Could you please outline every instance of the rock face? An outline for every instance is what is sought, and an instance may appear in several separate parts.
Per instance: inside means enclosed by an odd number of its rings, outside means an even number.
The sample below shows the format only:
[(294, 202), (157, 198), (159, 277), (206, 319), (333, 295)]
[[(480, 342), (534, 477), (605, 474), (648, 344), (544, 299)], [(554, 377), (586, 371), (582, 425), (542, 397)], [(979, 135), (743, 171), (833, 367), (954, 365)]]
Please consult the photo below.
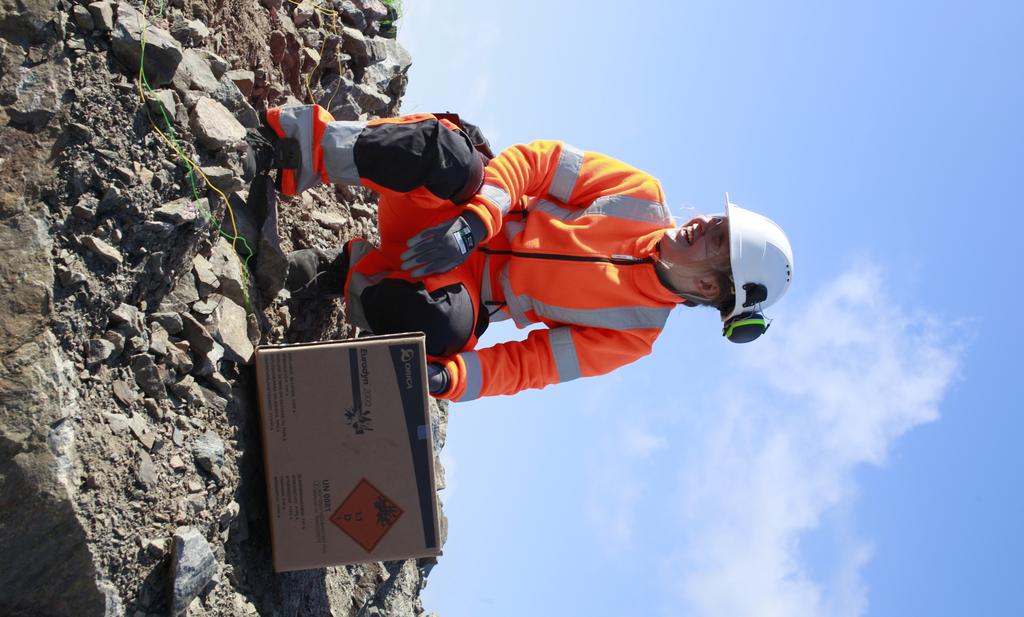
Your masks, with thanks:
[[(46, 153), (54, 145), (54, 137), (29, 133), (39, 126), (19, 127), (0, 126), (0, 160), (4, 160), (0, 184), (0, 411), (0, 549), (0, 614), (33, 614), (44, 609), (53, 614), (107, 614), (119, 604), (116, 591), (106, 584), (88, 547), (86, 529), (76, 513), (75, 494), (78, 489), (75, 446), (76, 432), (73, 419), (78, 399), (67, 383), (67, 361), (50, 329), (53, 309), (54, 274), (51, 259), (53, 245), (46, 220), (47, 208), (41, 199), (43, 187), (56, 176)], [(13, 45), (25, 40), (46, 41), (44, 27), (57, 15), (56, 2), (15, 3), (5, 1), (0, 6), (0, 34)], [(62, 92), (69, 87), (68, 75), (52, 73), (43, 89)], [(56, 55), (52, 41), (42, 47), (43, 53)], [(0, 80), (5, 85), (10, 74), (6, 73)], [(5, 52), (4, 65), (13, 59)]]
[[(0, 0), (0, 360), (0, 616), (291, 615), (423, 615), (419, 594), (433, 560), (376, 563), (276, 575), (271, 571), (267, 516), (251, 361), (254, 344), (352, 337), (336, 302), (297, 302), (279, 293), (285, 252), (300, 247), (335, 248), (352, 236), (375, 238), (375, 197), (361, 190), (314, 189), (278, 208), (246, 204), (244, 135), (268, 106), (309, 99), (306, 81), (315, 100), (336, 98), (338, 114), (366, 119), (396, 113), (410, 60), (395, 40), (380, 37), (381, 6), (376, 2), (336, 2), (345, 31), (336, 32), (311, 3), (225, 3), (212, 0), (172, 1), (161, 11), (116, 1)], [(435, 441), (442, 446), (447, 407), (435, 405)], [(141, 63), (146, 79), (142, 106), (136, 81)], [(204, 184), (204, 174), (232, 205)], [(182, 155), (203, 169), (190, 173)]]

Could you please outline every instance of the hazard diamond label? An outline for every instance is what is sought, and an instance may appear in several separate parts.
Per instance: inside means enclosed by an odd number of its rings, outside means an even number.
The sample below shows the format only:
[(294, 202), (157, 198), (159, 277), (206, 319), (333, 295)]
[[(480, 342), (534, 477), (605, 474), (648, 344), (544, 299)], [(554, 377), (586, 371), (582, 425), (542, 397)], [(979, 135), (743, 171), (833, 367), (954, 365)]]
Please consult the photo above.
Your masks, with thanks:
[(372, 551), (379, 542), (395, 524), (404, 511), (367, 480), (363, 478), (330, 517), (331, 522), (344, 532), (368, 552)]

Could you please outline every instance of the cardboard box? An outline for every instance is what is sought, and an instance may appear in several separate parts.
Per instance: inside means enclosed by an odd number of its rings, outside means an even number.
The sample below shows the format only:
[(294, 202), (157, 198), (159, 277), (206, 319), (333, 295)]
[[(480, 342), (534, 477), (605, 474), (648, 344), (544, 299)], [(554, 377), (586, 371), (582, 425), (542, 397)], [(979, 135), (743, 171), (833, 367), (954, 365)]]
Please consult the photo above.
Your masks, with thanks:
[(435, 487), (433, 444), (426, 383), (424, 336), (418, 333), (296, 345), (260, 346), (255, 354), (274, 567), (277, 572), (354, 563), (440, 555), (439, 519)]

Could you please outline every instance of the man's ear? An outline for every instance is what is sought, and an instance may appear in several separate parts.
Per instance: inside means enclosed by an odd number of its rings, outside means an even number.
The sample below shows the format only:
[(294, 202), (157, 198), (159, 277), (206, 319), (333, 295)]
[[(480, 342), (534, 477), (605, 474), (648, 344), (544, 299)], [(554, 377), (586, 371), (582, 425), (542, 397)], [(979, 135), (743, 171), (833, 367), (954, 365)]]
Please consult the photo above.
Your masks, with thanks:
[(703, 297), (709, 299), (709, 300), (718, 297), (721, 292), (721, 288), (716, 277), (703, 277), (696, 280), (698, 293)]

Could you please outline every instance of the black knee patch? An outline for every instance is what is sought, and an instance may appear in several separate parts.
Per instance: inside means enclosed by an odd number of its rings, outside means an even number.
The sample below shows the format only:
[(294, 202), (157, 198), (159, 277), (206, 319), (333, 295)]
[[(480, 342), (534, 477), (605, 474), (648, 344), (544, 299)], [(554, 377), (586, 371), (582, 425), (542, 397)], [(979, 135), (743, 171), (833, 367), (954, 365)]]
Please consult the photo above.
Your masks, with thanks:
[(428, 293), (423, 284), (393, 279), (386, 279), (380, 283), (369, 287), (363, 291), (360, 297), (367, 320), (374, 334), (389, 334), (422, 330), (426, 335), (426, 350), (429, 355), (444, 357), (460, 352), (478, 328), (475, 307), (467, 289), (461, 284), (450, 285)]
[(478, 191), (483, 178), (483, 164), (467, 134), (451, 130), (434, 119), (409, 124), (385, 124), (368, 127), (361, 133), (354, 147), (354, 158), (361, 177), (392, 190), (407, 193), (423, 185), (437, 197), (460, 203), (466, 201)]

